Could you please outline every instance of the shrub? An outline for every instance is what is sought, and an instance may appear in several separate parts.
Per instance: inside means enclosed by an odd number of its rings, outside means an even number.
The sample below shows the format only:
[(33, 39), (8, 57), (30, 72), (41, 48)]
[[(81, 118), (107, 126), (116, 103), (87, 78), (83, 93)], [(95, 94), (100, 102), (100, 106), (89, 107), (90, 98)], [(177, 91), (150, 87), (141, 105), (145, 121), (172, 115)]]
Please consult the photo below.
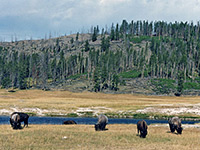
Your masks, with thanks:
[(141, 76), (141, 72), (134, 70), (130, 70), (132, 71), (124, 72), (120, 73), (119, 76), (121, 76), (123, 78), (137, 78)]
[(152, 79), (151, 82), (151, 84), (155, 86), (155, 88), (153, 90), (157, 93), (165, 94), (169, 94), (170, 92), (175, 90), (176, 89), (175, 80), (169, 79)]

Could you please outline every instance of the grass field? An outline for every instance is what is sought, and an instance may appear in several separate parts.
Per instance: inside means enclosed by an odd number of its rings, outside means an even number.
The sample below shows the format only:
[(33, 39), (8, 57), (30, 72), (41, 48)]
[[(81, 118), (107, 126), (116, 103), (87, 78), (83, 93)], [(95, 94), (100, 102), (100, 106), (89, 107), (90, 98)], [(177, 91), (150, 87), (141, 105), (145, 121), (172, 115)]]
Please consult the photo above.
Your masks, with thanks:
[[(112, 114), (115, 116), (116, 114), (120, 114), (132, 115), (140, 109), (144, 109), (150, 107), (156, 110), (162, 109), (181, 108), (185, 108), (193, 110), (193, 111), (186, 110), (180, 115), (194, 117), (199, 117), (200, 111), (200, 96), (192, 97), (183, 97), (161, 96), (146, 96), (142, 95), (120, 94), (113, 94), (91, 93), (87, 92), (79, 93), (73, 93), (66, 91), (53, 91), (31, 90), (25, 90), (19, 91), (12, 93), (5, 90), (0, 90), (0, 113), (9, 115), (13, 111), (20, 111), (32, 113), (36, 115), (57, 115), (62, 114), (64, 115), (77, 113), (82, 114), (87, 114), (92, 115), (101, 113)], [(159, 112), (154, 111), (149, 113), (152, 114), (159, 115)], [(197, 113), (199, 109), (199, 114)], [(165, 113), (161, 115), (166, 115)], [(171, 113), (171, 110), (168, 111)]]
[(168, 127), (150, 125), (148, 130), (148, 134), (145, 139), (138, 137), (136, 131), (136, 125), (124, 125), (126, 124), (118, 125), (107, 125), (108, 130), (104, 131), (95, 131), (93, 125), (31, 125), (27, 128), (20, 130), (14, 130), (8, 125), (0, 125), (0, 150), (14, 150), (23, 149), (37, 150), (35, 149), (44, 150), (55, 150), (70, 149), (77, 150), (75, 149), (88, 150), (98, 149), (113, 150), (124, 149), (139, 150), (179, 150), (177, 149), (186, 150), (199, 150), (200, 144), (200, 129), (194, 128), (188, 128), (183, 130), (183, 134), (179, 135), (170, 133)]
[[(198, 150), (200, 146), (200, 128), (185, 128), (182, 135), (180, 135), (169, 133), (169, 126), (159, 126), (151, 125), (149, 126), (147, 138), (143, 139), (136, 135), (136, 125), (131, 124), (129, 125), (123, 124), (119, 125), (115, 124), (107, 126), (108, 130), (101, 132), (94, 132), (94, 125), (72, 125), (68, 126), (62, 125), (31, 125), (27, 128), (20, 130), (14, 130), (8, 125), (0, 125), (0, 150), (29, 149), (49, 150), (60, 149), (87, 149), (105, 149), (114, 150), (118, 149), (149, 150), (174, 150), (178, 149), (185, 150)], [(138, 109), (154, 108), (155, 110), (172, 108), (177, 109), (186, 108), (184, 107), (194, 109), (196, 113), (199, 109), (200, 103), (200, 97), (179, 97), (157, 96), (149, 96), (125, 94), (116, 95), (112, 94), (92, 93), (73, 93), (65, 91), (51, 91), (29, 90), (18, 91), (13, 93), (8, 92), (5, 90), (0, 90), (0, 108), (1, 114), (6, 114), (8, 115), (14, 111), (27, 111), (30, 113), (41, 114), (45, 115), (51, 113), (59, 114), (60, 113), (67, 114), (84, 111), (89, 113), (92, 108), (92, 113), (106, 113), (110, 114), (129, 113), (136, 113)], [(195, 113), (189, 114), (187, 111), (181, 115), (199, 117), (199, 115)]]

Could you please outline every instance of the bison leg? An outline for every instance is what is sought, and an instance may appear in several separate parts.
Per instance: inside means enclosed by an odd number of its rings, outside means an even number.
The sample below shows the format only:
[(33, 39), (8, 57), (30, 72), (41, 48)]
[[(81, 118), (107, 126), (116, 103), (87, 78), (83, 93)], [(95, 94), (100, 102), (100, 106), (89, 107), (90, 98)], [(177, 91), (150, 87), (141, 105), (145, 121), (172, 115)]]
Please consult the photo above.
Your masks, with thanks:
[(170, 130), (172, 133), (176, 131), (175, 130), (174, 125), (170, 124)]
[(99, 126), (100, 130), (103, 130), (103, 125), (102, 122)]
[(20, 121), (17, 125), (17, 128), (19, 129), (23, 128), (21, 127), (21, 123)]
[(102, 130), (106, 130), (105, 129), (106, 124), (103, 124), (102, 126)]
[(174, 133), (175, 132), (175, 128), (170, 128), (171, 132)]
[(28, 119), (24, 121), (24, 126), (25, 128), (25, 124), (27, 128), (28, 126)]

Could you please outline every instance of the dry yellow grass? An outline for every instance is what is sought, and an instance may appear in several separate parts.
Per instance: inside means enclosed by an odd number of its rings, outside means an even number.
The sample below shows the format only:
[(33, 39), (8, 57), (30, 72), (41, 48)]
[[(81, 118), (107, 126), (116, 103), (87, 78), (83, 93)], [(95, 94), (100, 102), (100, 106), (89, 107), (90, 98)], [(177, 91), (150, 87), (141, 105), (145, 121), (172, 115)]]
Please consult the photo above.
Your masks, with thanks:
[(103, 107), (110, 108), (107, 112), (127, 111), (131, 110), (132, 111), (150, 106), (154, 106), (160, 104), (196, 104), (200, 103), (200, 96), (192, 97), (183, 97), (161, 96), (146, 96), (142, 95), (120, 94), (113, 94), (91, 93), (87, 92), (81, 93), (73, 93), (66, 91), (53, 91), (31, 90), (27, 90), (19, 91), (12, 93), (10, 93), (5, 90), (0, 90), (0, 109), (8, 109), (13, 107), (22, 108), (36, 108), (52, 110), (53, 109), (61, 110), (65, 113), (70, 113), (77, 109), (81, 107)]
[[(169, 129), (168, 127), (161, 127), (149, 126), (148, 135), (146, 139), (142, 139), (136, 136), (136, 125), (108, 125), (109, 130), (102, 132), (95, 132), (93, 125), (74, 125), (70, 126), (58, 125), (30, 125), (29, 127), (22, 130), (14, 130), (8, 125), (0, 125), (0, 150), (22, 149), (42, 149), (46, 150), (53, 149), (104, 149), (114, 150), (118, 149), (153, 150), (172, 150), (176, 149), (187, 150), (198, 150), (200, 146), (200, 128), (190, 128), (184, 129), (183, 134), (179, 135), (168, 133)], [(200, 103), (200, 97), (181, 97), (147, 96), (126, 94), (120, 95), (93, 93), (73, 93), (65, 91), (50, 91), (30, 90), (18, 91), (14, 93), (10, 93), (5, 90), (0, 90), (0, 109), (8, 109), (12, 107), (19, 108), (28, 108), (53, 109), (62, 110), (66, 112), (70, 112), (81, 107), (97, 107), (102, 106), (112, 109), (107, 111), (116, 112), (120, 110), (124, 111), (135, 110), (146, 107), (161, 104), (196, 104)], [(65, 139), (62, 137), (68, 137)]]
[(184, 130), (182, 135), (178, 135), (169, 133), (169, 127), (161, 127), (149, 126), (147, 138), (143, 139), (136, 135), (136, 125), (123, 125), (108, 125), (108, 130), (104, 131), (96, 132), (92, 125), (31, 125), (27, 128), (20, 130), (14, 130), (8, 125), (0, 125), (0, 150), (17, 149), (34, 149), (32, 150), (38, 149), (42, 150), (57, 149), (61, 150), (64, 149), (72, 149), (74, 150), (79, 149), (88, 150), (103, 149), (116, 150), (120, 149), (143, 150), (179, 150), (177, 149), (186, 150), (199, 150), (200, 144), (200, 129), (192, 128), (188, 128)]

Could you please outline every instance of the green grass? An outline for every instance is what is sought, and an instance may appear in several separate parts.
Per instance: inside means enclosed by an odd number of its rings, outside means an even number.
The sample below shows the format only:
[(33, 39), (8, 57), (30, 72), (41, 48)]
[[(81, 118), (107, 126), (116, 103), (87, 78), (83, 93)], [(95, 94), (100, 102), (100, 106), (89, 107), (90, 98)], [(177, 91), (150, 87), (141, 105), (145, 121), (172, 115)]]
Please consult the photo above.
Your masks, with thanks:
[(134, 115), (133, 113), (133, 118), (136, 119), (142, 119), (140, 118), (144, 119), (147, 119), (151, 116), (149, 114), (143, 113), (135, 113)]
[(83, 73), (85, 74), (78, 74), (67, 77), (67, 79), (70, 79), (75, 80), (82, 77), (83, 76), (84, 76), (88, 73)]
[(176, 90), (176, 81), (171, 79), (163, 79), (159, 78), (157, 79), (153, 79), (151, 80), (151, 84), (155, 86), (155, 88), (153, 90), (158, 93), (167, 94), (169, 94), (171, 91)]
[(26, 113), (30, 116), (36, 116), (36, 113), (32, 112), (24, 112)]
[(77, 117), (79, 116), (75, 113), (69, 113), (68, 112), (67, 117)]
[(200, 83), (194, 82), (186, 82), (183, 84), (184, 90), (189, 89), (193, 89), (200, 90)]
[(149, 36), (133, 36), (135, 37), (130, 37), (130, 41), (134, 43), (141, 43), (143, 41), (150, 41), (151, 39), (151, 37)]
[(121, 76), (123, 78), (137, 78), (141, 76), (141, 72), (139, 72), (136, 70), (130, 70), (132, 71), (123, 72), (118, 75)]
[(93, 112), (80, 112), (81, 114), (81, 116), (86, 117), (94, 117), (94, 116)]

